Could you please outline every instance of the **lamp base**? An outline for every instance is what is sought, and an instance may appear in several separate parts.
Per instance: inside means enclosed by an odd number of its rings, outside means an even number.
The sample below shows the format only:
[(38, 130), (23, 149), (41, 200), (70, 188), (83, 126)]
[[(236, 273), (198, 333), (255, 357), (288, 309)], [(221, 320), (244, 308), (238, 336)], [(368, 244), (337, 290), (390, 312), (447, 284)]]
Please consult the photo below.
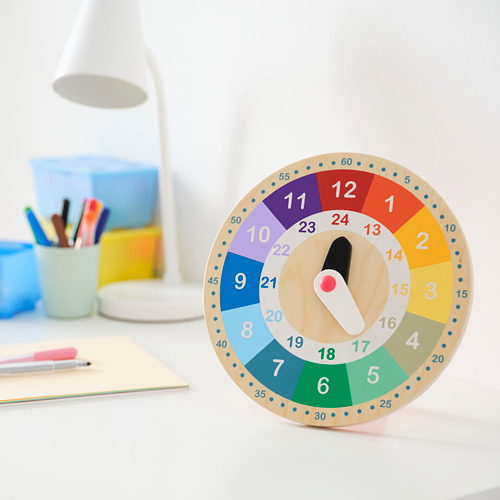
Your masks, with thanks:
[(117, 282), (104, 286), (97, 291), (99, 313), (104, 316), (127, 321), (150, 322), (162, 322), (194, 319), (202, 317), (203, 313), (202, 296), (202, 285), (187, 283), (181, 283), (177, 285), (170, 285), (159, 279), (135, 280)]

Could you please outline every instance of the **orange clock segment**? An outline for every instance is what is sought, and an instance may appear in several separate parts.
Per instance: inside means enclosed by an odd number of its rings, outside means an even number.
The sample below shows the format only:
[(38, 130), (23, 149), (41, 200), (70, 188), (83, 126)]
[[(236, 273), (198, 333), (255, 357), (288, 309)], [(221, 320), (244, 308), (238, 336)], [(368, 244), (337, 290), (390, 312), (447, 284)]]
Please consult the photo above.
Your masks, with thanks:
[(365, 422), (388, 414), (402, 407), (423, 392), (441, 372), (453, 354), (464, 332), (469, 312), (472, 293), (471, 266), (465, 238), (454, 215), (437, 193), (416, 174), (388, 160), (356, 153), (337, 153), (305, 159), (277, 171), (249, 192), (234, 209), (219, 231), (207, 264), (204, 299), (207, 328), (214, 348), (222, 365), (238, 386), (252, 399), (272, 412), (294, 421), (321, 426), (340, 426)]

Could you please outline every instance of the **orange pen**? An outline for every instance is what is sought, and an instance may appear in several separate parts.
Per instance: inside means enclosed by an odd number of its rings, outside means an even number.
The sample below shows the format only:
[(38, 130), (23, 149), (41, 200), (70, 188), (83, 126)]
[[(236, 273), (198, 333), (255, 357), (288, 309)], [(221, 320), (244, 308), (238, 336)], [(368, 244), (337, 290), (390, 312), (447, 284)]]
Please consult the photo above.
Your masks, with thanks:
[(78, 240), (80, 240), (80, 244), (77, 246), (90, 246), (94, 244), (96, 227), (99, 215), (102, 209), (102, 203), (98, 200), (94, 198), (86, 200), (79, 232)]

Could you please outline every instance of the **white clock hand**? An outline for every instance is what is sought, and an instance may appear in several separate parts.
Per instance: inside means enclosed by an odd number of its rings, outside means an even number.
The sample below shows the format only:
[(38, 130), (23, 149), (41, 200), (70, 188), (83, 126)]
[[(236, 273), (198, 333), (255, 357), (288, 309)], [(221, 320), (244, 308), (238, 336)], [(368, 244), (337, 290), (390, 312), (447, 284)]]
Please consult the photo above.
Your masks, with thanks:
[(325, 269), (318, 274), (314, 281), (314, 288), (318, 297), (346, 332), (350, 335), (358, 335), (365, 329), (365, 323), (345, 281), (340, 273), (332, 269)]

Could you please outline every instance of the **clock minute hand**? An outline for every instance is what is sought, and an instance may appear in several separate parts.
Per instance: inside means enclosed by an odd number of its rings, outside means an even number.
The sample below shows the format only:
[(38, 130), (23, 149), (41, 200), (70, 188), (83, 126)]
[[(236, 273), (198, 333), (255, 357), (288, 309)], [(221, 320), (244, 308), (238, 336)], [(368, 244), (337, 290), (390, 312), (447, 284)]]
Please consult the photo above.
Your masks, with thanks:
[(349, 335), (359, 335), (365, 328), (365, 323), (363, 318), (347, 285), (352, 251), (352, 246), (346, 237), (339, 237), (333, 241), (331, 245), (324, 263), (322, 271), (316, 277), (313, 285), (317, 296), (332, 315)]
[(322, 270), (335, 270), (342, 276), (346, 284), (348, 283), (348, 279), (352, 250), (352, 246), (346, 237), (339, 237), (334, 240), (331, 245), (323, 265)]

